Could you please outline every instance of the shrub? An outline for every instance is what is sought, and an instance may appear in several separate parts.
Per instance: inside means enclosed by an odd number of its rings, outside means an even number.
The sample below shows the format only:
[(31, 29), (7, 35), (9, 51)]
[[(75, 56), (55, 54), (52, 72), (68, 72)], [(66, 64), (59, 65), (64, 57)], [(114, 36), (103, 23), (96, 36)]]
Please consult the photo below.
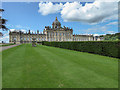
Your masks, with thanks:
[(120, 41), (84, 41), (74, 42), (76, 41), (68, 42), (48, 42), (44, 41), (43, 40), (42, 45), (52, 46), (66, 49), (74, 50), (84, 52), (92, 53), (101, 55), (108, 56), (112, 57), (119, 58), (120, 43)]

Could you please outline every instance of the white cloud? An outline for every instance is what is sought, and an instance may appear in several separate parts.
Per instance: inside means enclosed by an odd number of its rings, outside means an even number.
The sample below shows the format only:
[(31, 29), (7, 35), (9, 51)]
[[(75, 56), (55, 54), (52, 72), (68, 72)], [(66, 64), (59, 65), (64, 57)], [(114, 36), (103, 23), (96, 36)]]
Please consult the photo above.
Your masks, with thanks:
[(5, 25), (8, 27), (15, 27), (13, 25), (9, 24)]
[(23, 29), (18, 30), (14, 29), (10, 29), (11, 32), (16, 31), (21, 31), (25, 33), (27, 30)]
[(27, 30), (23, 29), (19, 30), (25, 33)]
[(106, 25), (117, 25), (119, 23), (117, 22), (111, 22)]
[(15, 31), (15, 29), (10, 29), (11, 32)]
[(22, 26), (20, 25), (16, 25), (16, 28), (22, 28)]
[(107, 31), (109, 35), (110, 34), (115, 34), (117, 32), (113, 31)]
[(104, 2), (119, 2), (120, 0), (97, 0), (95, 1)]
[(30, 29), (30, 27), (19, 25), (15, 25), (16, 28), (20, 29), (24, 28), (22, 29)]
[[(16, 31), (18, 32), (21, 31), (25, 33), (29, 31), (28, 30), (22, 29), (16, 30), (18, 29), (10, 29), (11, 32)], [(34, 33), (38, 33), (34, 30), (30, 30), (31, 34), (33, 32)], [(42, 33), (41, 31), (40, 33)]]
[(27, 30), (31, 28), (27, 26), (17, 25), (8, 24), (6, 25), (8, 28), (12, 28), (21, 29), (27, 29)]
[(66, 3), (64, 6), (64, 7), (61, 12), (61, 15), (64, 21), (77, 21), (89, 23), (95, 23), (104, 22), (108, 20), (117, 19), (117, 14), (118, 14), (117, 10), (118, 12), (118, 7), (116, 6), (118, 6), (116, 2), (102, 2), (96, 1), (93, 3), (88, 3), (84, 6), (80, 6), (82, 5), (77, 2), (71, 3)]
[(8, 32), (4, 34), (3, 35), (0, 39), (0, 44), (3, 40), (6, 44), (7, 43), (9, 42), (9, 36)]
[(101, 36), (99, 34), (95, 34), (92, 36)]
[(81, 33), (81, 31), (85, 33), (86, 34), (91, 34), (89, 33), (94, 34), (102, 34), (100, 35), (105, 34), (112, 34), (117, 33), (117, 32), (109, 30), (111, 28), (107, 26), (103, 26), (97, 25), (95, 26), (91, 27), (93, 28), (89, 28), (86, 30), (79, 30)]
[(85, 6), (81, 6), (83, 5), (79, 3), (81, 2), (71, 2), (73, 3), (68, 2), (64, 4), (64, 5), (60, 3), (61, 4), (54, 4), (50, 2), (45, 3), (41, 2), (39, 4), (39, 11), (42, 15), (46, 15), (60, 12), (61, 14), (61, 18), (62, 16), (63, 20), (67, 22), (68, 21), (76, 21), (88, 23), (92, 24), (95, 23), (104, 22), (109, 20), (113, 20), (118, 18), (118, 4), (117, 2), (113, 2), (113, 0), (110, 1), (112, 2), (102, 2), (99, 0), (94, 1), (96, 2), (90, 3), (86, 3)]
[(47, 3), (41, 2), (39, 4), (39, 8), (38, 13), (39, 11), (42, 15), (46, 15), (55, 13), (60, 12), (61, 8), (62, 10), (63, 4), (62, 3), (58, 4), (55, 4), (55, 5), (51, 2), (45, 2)]

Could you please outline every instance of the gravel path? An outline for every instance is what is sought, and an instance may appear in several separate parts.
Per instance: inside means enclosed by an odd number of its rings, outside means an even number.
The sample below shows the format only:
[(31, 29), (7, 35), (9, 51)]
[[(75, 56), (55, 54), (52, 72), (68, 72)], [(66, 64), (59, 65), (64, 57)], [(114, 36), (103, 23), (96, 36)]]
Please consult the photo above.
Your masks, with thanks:
[(22, 45), (20, 44), (15, 44), (17, 45), (6, 46), (0, 47), (0, 52), (9, 48), (15, 47), (19, 45)]

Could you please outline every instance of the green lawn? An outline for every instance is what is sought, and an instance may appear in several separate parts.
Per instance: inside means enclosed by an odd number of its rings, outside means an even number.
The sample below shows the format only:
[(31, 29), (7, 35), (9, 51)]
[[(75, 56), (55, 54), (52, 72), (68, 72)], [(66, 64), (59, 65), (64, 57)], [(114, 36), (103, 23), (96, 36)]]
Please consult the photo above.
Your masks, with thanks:
[(3, 88), (117, 88), (118, 86), (118, 59), (103, 56), (91, 54), (80, 52), (69, 50), (59, 48), (44, 46), (40, 45), (36, 47), (33, 47), (29, 44), (25, 44), (3, 51), (3, 58), (2, 62), (3, 70), (3, 77), (2, 85), (3, 83)]

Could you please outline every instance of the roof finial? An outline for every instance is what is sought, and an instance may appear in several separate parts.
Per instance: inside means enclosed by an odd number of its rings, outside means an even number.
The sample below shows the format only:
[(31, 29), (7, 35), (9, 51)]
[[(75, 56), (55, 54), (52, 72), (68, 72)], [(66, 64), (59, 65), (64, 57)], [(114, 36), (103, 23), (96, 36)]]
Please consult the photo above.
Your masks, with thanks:
[(56, 16), (56, 20), (59, 20), (57, 18)]

